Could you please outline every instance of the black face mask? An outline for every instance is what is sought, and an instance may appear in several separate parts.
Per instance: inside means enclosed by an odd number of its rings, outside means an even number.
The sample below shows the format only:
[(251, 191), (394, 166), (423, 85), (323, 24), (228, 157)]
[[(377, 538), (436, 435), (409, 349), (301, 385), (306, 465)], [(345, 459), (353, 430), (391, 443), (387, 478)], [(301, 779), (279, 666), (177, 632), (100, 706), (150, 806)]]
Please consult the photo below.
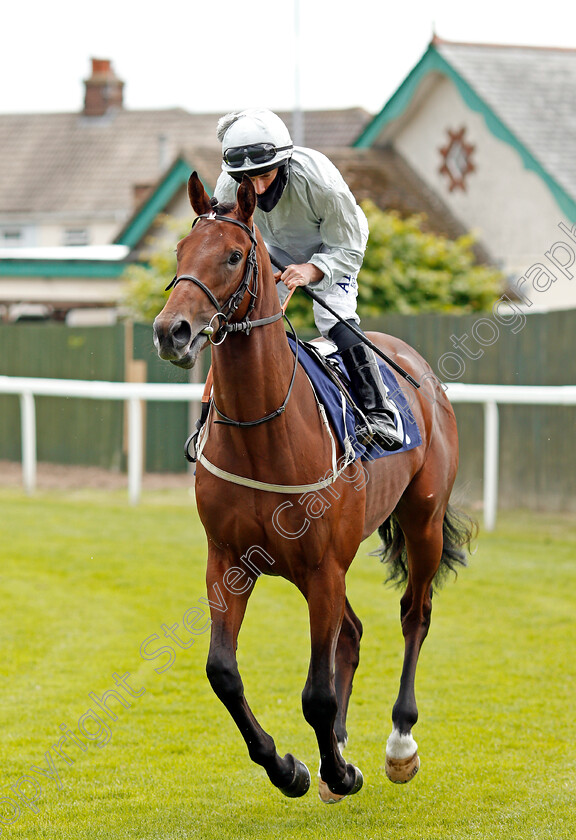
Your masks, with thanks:
[(287, 164), (281, 164), (278, 168), (277, 174), (271, 185), (267, 188), (265, 192), (257, 196), (257, 207), (264, 212), (270, 212), (278, 203), (284, 191), (288, 178), (288, 173)]

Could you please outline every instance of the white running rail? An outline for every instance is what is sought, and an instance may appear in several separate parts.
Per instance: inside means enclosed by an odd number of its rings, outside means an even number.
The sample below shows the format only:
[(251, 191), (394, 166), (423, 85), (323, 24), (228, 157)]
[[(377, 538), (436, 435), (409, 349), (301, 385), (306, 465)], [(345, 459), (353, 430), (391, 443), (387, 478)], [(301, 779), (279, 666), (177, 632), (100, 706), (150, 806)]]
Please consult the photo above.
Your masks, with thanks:
[[(204, 385), (198, 384), (135, 383), (49, 379), (0, 376), (0, 393), (19, 395), (21, 407), (23, 484), (27, 494), (33, 493), (36, 485), (36, 429), (35, 396), (56, 396), (68, 398), (110, 399), (126, 401), (128, 405), (128, 486), (130, 503), (136, 504), (140, 501), (143, 467), (143, 438), (142, 401), (201, 401)], [(576, 386), (517, 386), (450, 383), (447, 387), (447, 395), (452, 403), (474, 403), (484, 405), (484, 480), (483, 485), (484, 527), (490, 531), (495, 528), (498, 494), (499, 427), (498, 404), (576, 406)]]
[(484, 468), (483, 493), (484, 527), (488, 532), (495, 529), (498, 497), (499, 429), (499, 421), (498, 404), (575, 406), (576, 402), (576, 386), (536, 386), (484, 385), (452, 383), (447, 386), (447, 395), (452, 403), (475, 403), (484, 405)]
[(140, 501), (143, 467), (143, 422), (142, 401), (201, 401), (203, 384), (137, 383), (50, 379), (0, 376), (0, 393), (19, 395), (21, 408), (21, 425), (23, 482), (26, 493), (32, 494), (36, 486), (36, 421), (35, 396), (52, 396), (68, 398), (107, 399), (126, 401), (128, 405), (128, 486), (130, 503), (136, 504)]

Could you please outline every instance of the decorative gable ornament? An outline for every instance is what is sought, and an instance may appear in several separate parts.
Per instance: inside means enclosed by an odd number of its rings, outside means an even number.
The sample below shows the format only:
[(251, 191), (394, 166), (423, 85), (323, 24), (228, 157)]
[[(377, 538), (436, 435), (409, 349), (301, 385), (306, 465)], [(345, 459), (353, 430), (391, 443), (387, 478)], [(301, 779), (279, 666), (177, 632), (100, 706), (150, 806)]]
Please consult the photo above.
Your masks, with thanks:
[(457, 189), (466, 191), (466, 177), (476, 169), (471, 159), (476, 147), (465, 141), (466, 128), (462, 127), (459, 131), (453, 131), (447, 128), (448, 142), (439, 150), (442, 158), (442, 164), (438, 172), (448, 178), (448, 188), (451, 193)]

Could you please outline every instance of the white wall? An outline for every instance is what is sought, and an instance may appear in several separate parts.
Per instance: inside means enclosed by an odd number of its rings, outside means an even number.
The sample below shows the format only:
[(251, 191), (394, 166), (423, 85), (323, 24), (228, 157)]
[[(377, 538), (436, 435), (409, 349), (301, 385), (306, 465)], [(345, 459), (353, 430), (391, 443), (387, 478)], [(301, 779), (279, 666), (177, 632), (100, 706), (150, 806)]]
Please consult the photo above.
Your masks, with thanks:
[[(113, 219), (98, 221), (86, 219), (60, 217), (56, 218), (29, 218), (8, 222), (0, 219), (0, 247), (8, 247), (16, 249), (34, 247), (60, 247), (73, 244), (104, 245), (111, 244), (119, 229), (119, 222)], [(82, 231), (87, 230), (87, 241), (66, 241), (66, 231)], [(15, 232), (20, 235), (15, 237)]]
[(112, 242), (119, 228), (118, 221), (108, 220), (99, 222), (65, 218), (54, 221), (38, 222), (35, 244), (39, 247), (59, 247), (65, 245), (64, 238), (66, 230), (88, 228), (88, 245), (104, 245)]

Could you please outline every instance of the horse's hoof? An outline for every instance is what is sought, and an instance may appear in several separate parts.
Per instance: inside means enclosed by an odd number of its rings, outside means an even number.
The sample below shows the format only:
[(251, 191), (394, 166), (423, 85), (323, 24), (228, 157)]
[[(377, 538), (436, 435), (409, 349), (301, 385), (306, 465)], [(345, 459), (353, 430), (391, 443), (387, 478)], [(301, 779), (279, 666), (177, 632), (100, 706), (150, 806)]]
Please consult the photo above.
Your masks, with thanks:
[(352, 765), (347, 765), (353, 767), (355, 775), (354, 783), (350, 791), (346, 794), (337, 794), (332, 792), (320, 776), (318, 777), (319, 781), (319, 797), (324, 804), (336, 804), (343, 800), (347, 796), (352, 795), (360, 791), (363, 785), (363, 776), (360, 770), (356, 767)]
[(358, 768), (354, 766), (355, 778), (354, 783), (351, 790), (349, 795), (355, 794), (359, 792), (363, 786), (363, 776), (362, 772)]
[(420, 759), (416, 751), (412, 756), (405, 758), (392, 758), (386, 755), (385, 769), (388, 779), (394, 783), (399, 784), (407, 783), (415, 776), (419, 769), (420, 765)]
[(281, 793), (288, 797), (293, 798), (301, 797), (307, 793), (310, 787), (311, 781), (310, 773), (306, 765), (300, 761), (294, 758), (295, 764), (294, 778), (287, 787), (280, 788)]

